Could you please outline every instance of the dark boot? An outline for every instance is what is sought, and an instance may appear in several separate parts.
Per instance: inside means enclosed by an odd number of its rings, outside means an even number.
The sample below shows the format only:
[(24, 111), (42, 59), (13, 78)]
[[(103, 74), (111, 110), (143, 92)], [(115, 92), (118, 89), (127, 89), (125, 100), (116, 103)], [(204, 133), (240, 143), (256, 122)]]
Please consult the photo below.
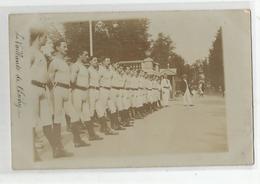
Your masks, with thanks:
[(132, 116), (131, 112), (131, 108), (130, 108), (126, 111), (128, 111), (129, 120), (132, 122), (134, 122), (134, 118)]
[(134, 116), (133, 111), (131, 106), (128, 111), (129, 111), (130, 118), (133, 122), (134, 119)]
[(123, 110), (123, 117), (124, 115), (125, 122), (124, 126), (127, 127), (131, 127), (132, 125), (130, 123), (128, 116), (128, 111), (127, 110)]
[(116, 128), (115, 120), (114, 119), (114, 114), (116, 113), (111, 113), (111, 112), (107, 110), (107, 114), (109, 118), (110, 126), (111, 128), (115, 130)]
[(73, 156), (73, 153), (69, 152), (68, 152), (65, 150), (61, 141), (61, 124), (59, 123), (54, 123), (53, 126), (53, 137), (55, 148), (53, 156), (55, 158), (65, 157), (69, 157)]
[(131, 124), (132, 124), (135, 122), (131, 119), (128, 108), (127, 110), (124, 111), (126, 111), (126, 115), (127, 121)]
[(146, 105), (144, 105), (140, 107), (140, 110), (143, 117), (147, 116), (146, 115), (145, 108), (144, 106)]
[(79, 128), (80, 124), (79, 123), (81, 122), (74, 122), (72, 123), (71, 124), (71, 130), (73, 137), (74, 146), (77, 147), (83, 147), (91, 145), (89, 144), (88, 144), (81, 139), (80, 134), (80, 130), (79, 132), (80, 126)]
[(112, 113), (111, 116), (112, 119), (111, 122), (112, 120), (115, 127), (114, 131), (115, 130), (124, 130), (126, 129), (120, 126), (120, 122), (119, 122), (117, 113)]
[(45, 125), (47, 126), (43, 126), (43, 132), (49, 143), (51, 147), (52, 151), (52, 153), (54, 153), (55, 147), (55, 143), (53, 137), (53, 130), (52, 125)]
[(125, 120), (124, 113), (121, 109), (121, 111), (119, 111), (120, 121), (121, 119), (120, 124), (121, 125), (123, 126), (125, 124)]
[(152, 106), (150, 102), (148, 105), (148, 109), (149, 113), (152, 113)]
[(69, 133), (71, 130), (71, 119), (69, 115), (65, 114), (66, 124), (66, 129)]
[(145, 107), (145, 113), (148, 114), (149, 114), (148, 105), (146, 102)]
[(100, 131), (102, 133), (104, 133), (106, 130), (106, 118), (104, 117), (100, 118), (99, 117)]
[(89, 137), (89, 141), (99, 140), (103, 140), (103, 138), (99, 136), (95, 133), (94, 127), (91, 121), (87, 122), (84, 123), (88, 133)]
[(106, 120), (106, 118), (105, 117), (101, 117), (100, 120), (101, 126), (105, 127), (104, 128), (104, 131), (105, 135), (116, 135), (119, 133), (115, 132), (114, 132), (110, 129), (108, 127), (106, 123), (107, 123)]
[(131, 109), (132, 118), (135, 119), (135, 110), (132, 106)]

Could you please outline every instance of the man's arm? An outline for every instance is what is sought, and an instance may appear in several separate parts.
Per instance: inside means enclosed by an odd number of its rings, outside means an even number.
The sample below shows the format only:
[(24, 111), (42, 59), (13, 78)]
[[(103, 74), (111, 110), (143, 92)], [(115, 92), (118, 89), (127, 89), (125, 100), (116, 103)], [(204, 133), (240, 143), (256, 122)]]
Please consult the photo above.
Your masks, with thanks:
[(70, 78), (71, 82), (71, 83), (75, 84), (77, 79), (77, 76), (79, 72), (79, 66), (78, 68), (77, 64), (73, 64), (71, 67), (71, 77), (70, 75), (71, 79)]
[(50, 63), (49, 69), (48, 73), (49, 71), (49, 78), (52, 83), (54, 83), (55, 75), (55, 74), (57, 70), (56, 64), (55, 63), (57, 62), (54, 61)]

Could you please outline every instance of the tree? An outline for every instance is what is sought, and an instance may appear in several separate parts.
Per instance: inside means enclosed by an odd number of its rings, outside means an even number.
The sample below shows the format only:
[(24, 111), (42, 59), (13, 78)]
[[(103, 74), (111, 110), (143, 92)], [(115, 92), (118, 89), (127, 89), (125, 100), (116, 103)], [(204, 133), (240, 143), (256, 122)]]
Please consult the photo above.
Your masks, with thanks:
[(209, 64), (208, 68), (209, 72), (208, 73), (208, 77), (210, 81), (211, 85), (215, 87), (215, 89), (218, 89), (220, 85), (224, 90), (224, 76), (223, 57), (222, 38), (222, 30), (221, 26), (217, 32), (215, 40), (213, 42), (212, 47), (209, 52)]
[(168, 66), (169, 61), (168, 59), (173, 53), (173, 49), (175, 48), (171, 39), (169, 35), (164, 35), (163, 33), (159, 33), (157, 38), (154, 42), (153, 40), (153, 45), (151, 50), (151, 55), (154, 60), (160, 64), (160, 68), (167, 68)]
[[(150, 43), (148, 40), (149, 35), (147, 29), (148, 31), (148, 25), (149, 23), (147, 19), (128, 19), (130, 20), (96, 21), (92, 21), (93, 43), (93, 48), (94, 56), (100, 57), (105, 56), (112, 58), (112, 61), (129, 60), (136, 60), (145, 58), (145, 53), (150, 47)], [(70, 57), (75, 58), (76, 51), (80, 49), (89, 50), (89, 21), (85, 22), (69, 22), (64, 24), (66, 37), (68, 41), (69, 52), (68, 53)]]
[(184, 70), (185, 60), (182, 58), (183, 57), (175, 53), (172, 53), (168, 59), (169, 63), (169, 68), (176, 68), (177, 72), (176, 76), (177, 75), (179, 77), (181, 77), (185, 72)]
[(72, 62), (76, 61), (78, 53), (80, 50), (84, 50), (89, 51), (89, 22), (69, 22), (64, 24), (65, 31), (65, 35), (68, 45), (68, 55), (72, 60)]

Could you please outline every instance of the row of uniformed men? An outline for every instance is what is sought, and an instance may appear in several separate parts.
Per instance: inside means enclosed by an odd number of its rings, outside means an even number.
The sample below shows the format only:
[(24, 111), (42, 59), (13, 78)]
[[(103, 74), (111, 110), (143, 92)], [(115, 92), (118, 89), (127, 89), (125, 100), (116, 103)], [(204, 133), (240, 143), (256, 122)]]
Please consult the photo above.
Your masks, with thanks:
[[(73, 154), (65, 150), (62, 143), (61, 132), (61, 123), (64, 118), (64, 112), (72, 134), (75, 147), (89, 146), (90, 145), (81, 139), (80, 132), (80, 128), (83, 124), (87, 129), (89, 140), (100, 140), (104, 139), (95, 133), (94, 124), (95, 118), (100, 124), (100, 131), (107, 135), (114, 135), (119, 134), (113, 130), (124, 130), (124, 127), (133, 126), (133, 118), (141, 118), (161, 106), (160, 101), (160, 91), (167, 90), (171, 87), (164, 84), (168, 82), (161, 82), (158, 76), (150, 75), (142, 71), (131, 70), (127, 66), (126, 71), (116, 63), (110, 66), (110, 58), (102, 58), (100, 66), (96, 57), (89, 58), (87, 51), (79, 51), (77, 61), (70, 65), (66, 62), (67, 49), (67, 45), (64, 40), (60, 40), (54, 43), (55, 55), (49, 66), (45, 57), (40, 48), (46, 43), (46, 33), (37, 31), (31, 41), (32, 51), (31, 64), (33, 115), (36, 126), (42, 126), (44, 134), (51, 146), (54, 158), (72, 156)], [(34, 149), (35, 161), (40, 159), (37, 149)], [(84, 65), (87, 61), (91, 64), (88, 68)], [(111, 121), (108, 125), (107, 117)]]

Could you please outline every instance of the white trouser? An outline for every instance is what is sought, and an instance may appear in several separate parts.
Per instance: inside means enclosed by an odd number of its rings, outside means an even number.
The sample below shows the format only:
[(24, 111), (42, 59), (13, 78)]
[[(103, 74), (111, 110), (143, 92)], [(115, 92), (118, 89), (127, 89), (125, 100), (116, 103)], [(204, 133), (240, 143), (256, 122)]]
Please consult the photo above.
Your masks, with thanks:
[(136, 107), (141, 107), (143, 104), (143, 98), (142, 89), (138, 89), (137, 92), (136, 103)]
[(131, 89), (127, 91), (129, 100), (129, 107), (134, 107), (134, 90)]
[(90, 121), (89, 102), (89, 92), (88, 90), (74, 89), (72, 92), (72, 103), (76, 111), (82, 122)]
[(103, 111), (100, 105), (100, 103), (98, 103), (100, 97), (100, 93), (99, 89), (90, 88), (89, 91), (89, 98), (90, 112), (90, 116), (93, 117), (96, 110), (98, 117), (102, 117), (103, 115), (102, 111)]
[(129, 90), (123, 89), (122, 89), (123, 98), (122, 102), (123, 100), (123, 109), (126, 110), (130, 107), (130, 103)]
[(183, 96), (183, 104), (186, 105), (192, 105), (191, 95), (188, 89), (187, 88)]
[(77, 113), (72, 104), (72, 100), (71, 93), (70, 89), (65, 88), (58, 86), (56, 86), (53, 91), (54, 95), (54, 123), (58, 123), (57, 124), (61, 123), (64, 119), (64, 112), (71, 117), (71, 122), (75, 122), (80, 120), (80, 118)]
[(153, 95), (152, 90), (148, 90), (148, 91), (147, 97), (148, 103), (152, 103), (153, 101)]
[(108, 107), (112, 114), (115, 110), (113, 109), (115, 109), (114, 105), (111, 101), (111, 90), (106, 88), (100, 87), (99, 99), (97, 103), (98, 108), (100, 108), (100, 112), (99, 112), (100, 114), (99, 115), (100, 117), (105, 116), (106, 112), (106, 110)]
[(120, 89), (118, 89), (112, 88), (111, 91), (111, 99), (115, 106), (118, 111), (119, 111), (123, 110), (122, 99), (122, 95)]
[(162, 89), (162, 101), (164, 106), (168, 106), (169, 98), (169, 94), (170, 96), (169, 91), (169, 89)]
[(47, 91), (43, 88), (36, 86), (32, 85), (32, 110), (33, 116), (32, 114), (34, 125), (34, 126), (38, 126), (51, 125), (52, 123), (52, 115), (50, 97), (48, 91)]

